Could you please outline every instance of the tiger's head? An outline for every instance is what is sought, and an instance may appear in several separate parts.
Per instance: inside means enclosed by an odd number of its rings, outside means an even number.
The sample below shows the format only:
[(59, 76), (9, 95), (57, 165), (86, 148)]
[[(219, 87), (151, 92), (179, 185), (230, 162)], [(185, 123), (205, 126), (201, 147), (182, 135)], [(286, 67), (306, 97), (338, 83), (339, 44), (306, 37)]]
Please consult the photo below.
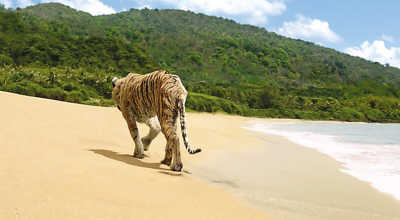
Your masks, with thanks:
[(119, 79), (116, 77), (115, 76), (112, 80), (113, 91), (112, 92), (112, 97), (117, 106), (119, 110), (121, 110), (120, 107), (120, 90), (121, 86), (120, 79)]

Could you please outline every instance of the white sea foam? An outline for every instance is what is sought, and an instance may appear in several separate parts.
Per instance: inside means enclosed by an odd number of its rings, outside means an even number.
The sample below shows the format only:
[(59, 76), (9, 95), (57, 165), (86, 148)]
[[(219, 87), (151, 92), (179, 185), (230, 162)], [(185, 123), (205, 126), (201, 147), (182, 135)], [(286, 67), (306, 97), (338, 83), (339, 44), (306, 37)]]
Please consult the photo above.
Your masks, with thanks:
[(380, 191), (393, 195), (396, 199), (400, 200), (400, 144), (389, 144), (383, 145), (375, 144), (369, 144), (364, 141), (361, 143), (354, 143), (342, 141), (341, 137), (333, 135), (323, 134), (313, 131), (303, 131), (290, 129), (286, 130), (282, 127), (274, 126), (274, 123), (270, 124), (255, 123), (244, 128), (260, 132), (283, 136), (295, 143), (303, 146), (315, 149), (320, 152), (329, 156), (342, 163), (345, 168), (340, 171), (353, 176), (363, 181), (369, 182), (372, 186)]

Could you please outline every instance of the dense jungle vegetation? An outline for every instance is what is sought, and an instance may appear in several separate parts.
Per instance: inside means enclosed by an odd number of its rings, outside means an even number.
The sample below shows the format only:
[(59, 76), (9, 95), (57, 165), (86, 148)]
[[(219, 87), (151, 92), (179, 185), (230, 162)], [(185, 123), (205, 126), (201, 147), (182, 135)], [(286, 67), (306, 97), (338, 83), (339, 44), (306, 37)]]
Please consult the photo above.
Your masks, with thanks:
[(188, 108), (199, 111), (214, 112), (220, 111), (248, 116), (379, 122), (400, 122), (400, 69), (368, 61), (300, 40), (289, 39), (263, 29), (248, 25), (241, 25), (231, 20), (178, 10), (134, 10), (111, 15), (95, 16), (55, 3), (49, 3), (16, 10), (0, 8), (0, 90), (72, 102), (97, 105), (112, 105), (110, 80), (114, 76), (123, 76), (130, 72), (146, 73), (162, 68), (180, 76), (190, 93), (187, 103)]

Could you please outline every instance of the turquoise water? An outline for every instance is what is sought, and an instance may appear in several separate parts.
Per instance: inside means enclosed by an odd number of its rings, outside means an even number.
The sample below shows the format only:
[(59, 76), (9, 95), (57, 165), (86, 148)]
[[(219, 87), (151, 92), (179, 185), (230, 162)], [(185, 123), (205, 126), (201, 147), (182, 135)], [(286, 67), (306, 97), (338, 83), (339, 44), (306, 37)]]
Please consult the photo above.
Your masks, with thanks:
[(283, 123), (263, 123), (255, 122), (245, 128), (252, 130), (283, 136), (295, 143), (305, 147), (313, 148), (329, 156), (342, 163), (344, 168), (340, 170), (361, 180), (369, 182), (372, 186), (381, 191), (390, 194), (400, 201), (400, 124), (354, 123), (330, 122), (305, 122)]

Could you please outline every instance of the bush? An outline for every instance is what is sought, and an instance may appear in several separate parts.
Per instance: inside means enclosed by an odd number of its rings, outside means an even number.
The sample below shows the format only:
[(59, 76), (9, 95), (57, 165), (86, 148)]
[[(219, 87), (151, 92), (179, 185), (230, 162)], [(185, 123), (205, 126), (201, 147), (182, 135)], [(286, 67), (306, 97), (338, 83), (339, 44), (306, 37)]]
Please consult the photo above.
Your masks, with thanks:
[(60, 88), (56, 87), (58, 88), (53, 88), (47, 89), (47, 93), (46, 96), (47, 96), (46, 98), (54, 99), (56, 100), (65, 101), (67, 96), (66, 92)]
[(386, 118), (383, 116), (385, 116), (380, 110), (376, 109), (370, 109), (365, 112), (364, 113), (366, 117), (369, 121), (376, 122), (382, 121)]
[(65, 101), (75, 103), (81, 103), (82, 99), (81, 95), (83, 95), (78, 91), (73, 91), (68, 93)]
[(337, 119), (345, 121), (364, 121), (366, 120), (364, 114), (354, 109), (347, 107), (343, 107), (343, 108), (335, 112), (334, 112), (333, 116)]
[(244, 110), (244, 107), (237, 104), (231, 101), (224, 99), (197, 93), (189, 93), (186, 104), (187, 107), (197, 111), (212, 112), (224, 112), (232, 114), (243, 114)]
[(10, 65), (15, 63), (14, 62), (13, 59), (3, 54), (0, 54), (0, 66), (6, 65)]

